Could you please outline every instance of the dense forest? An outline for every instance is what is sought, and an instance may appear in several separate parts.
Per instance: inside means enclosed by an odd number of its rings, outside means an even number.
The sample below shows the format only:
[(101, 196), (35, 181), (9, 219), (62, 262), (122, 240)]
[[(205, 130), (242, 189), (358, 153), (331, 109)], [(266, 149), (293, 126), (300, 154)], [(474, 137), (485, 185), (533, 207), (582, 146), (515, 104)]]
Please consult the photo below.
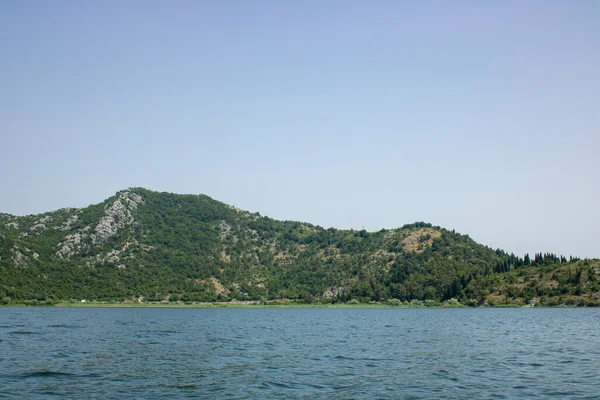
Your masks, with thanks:
[(340, 302), (385, 302), (389, 304), (438, 304), (448, 301), (472, 306), (513, 304), (558, 305), (595, 305), (599, 303), (600, 262), (547, 253), (519, 256), (478, 244), (467, 236), (422, 222), (406, 225), (401, 228), (377, 231), (328, 229), (302, 222), (280, 221), (234, 208), (204, 195), (181, 195), (155, 192), (141, 188), (126, 189), (99, 204), (80, 209), (64, 209), (39, 215), (19, 216), (0, 214), (0, 301), (5, 304), (15, 303), (42, 304), (60, 301), (141, 301), (145, 302), (284, 301), (333, 303)]

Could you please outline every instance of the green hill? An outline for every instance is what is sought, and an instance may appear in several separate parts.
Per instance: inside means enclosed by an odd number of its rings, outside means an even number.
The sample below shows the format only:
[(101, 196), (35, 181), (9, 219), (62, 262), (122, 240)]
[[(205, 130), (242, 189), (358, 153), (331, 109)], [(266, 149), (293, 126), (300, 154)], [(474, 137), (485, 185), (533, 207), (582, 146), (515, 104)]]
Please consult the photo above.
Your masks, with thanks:
[(203, 195), (181, 195), (155, 192), (140, 188), (126, 189), (99, 204), (80, 209), (63, 209), (48, 213), (23, 217), (0, 214), (0, 298), (5, 303), (81, 300), (122, 301), (132, 299), (147, 301), (212, 301), (285, 299), (328, 302), (409, 300), (427, 300), (431, 303), (455, 298), (468, 305), (518, 303), (595, 305), (599, 297), (597, 278), (600, 268), (598, 260), (569, 260), (550, 254), (521, 258), (479, 244), (465, 235), (420, 222), (393, 229), (374, 232), (328, 229), (302, 222), (280, 221), (234, 208)]

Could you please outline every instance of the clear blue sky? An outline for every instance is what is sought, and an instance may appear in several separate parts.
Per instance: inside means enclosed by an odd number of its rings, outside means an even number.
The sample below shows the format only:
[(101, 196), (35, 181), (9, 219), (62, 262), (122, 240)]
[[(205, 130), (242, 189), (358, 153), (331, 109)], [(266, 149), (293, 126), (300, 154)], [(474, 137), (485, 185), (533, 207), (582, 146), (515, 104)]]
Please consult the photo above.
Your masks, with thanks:
[(39, 213), (67, 206), (81, 207), (98, 202), (129, 186), (181, 193), (202, 193), (238, 207), (280, 219), (301, 220), (327, 227), (379, 230), (422, 220), (467, 234), (479, 242), (519, 253), (544, 251), (600, 258), (600, 1), (188, 1), (31, 1), (3, 0), (0, 7), (0, 212), (19, 214)]

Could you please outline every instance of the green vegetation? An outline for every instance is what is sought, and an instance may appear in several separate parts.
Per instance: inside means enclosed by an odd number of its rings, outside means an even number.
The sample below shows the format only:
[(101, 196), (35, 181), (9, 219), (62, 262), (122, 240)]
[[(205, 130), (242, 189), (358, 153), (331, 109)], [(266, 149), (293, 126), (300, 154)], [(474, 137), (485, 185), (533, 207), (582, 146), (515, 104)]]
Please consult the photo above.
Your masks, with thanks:
[(3, 304), (51, 305), (57, 302), (123, 302), (171, 304), (253, 301), (265, 305), (277, 301), (281, 304), (382, 304), (386, 306), (461, 306), (577, 305), (594, 306), (600, 302), (599, 281), (600, 263), (596, 260), (582, 260), (547, 254), (519, 257), (478, 244), (467, 236), (422, 222), (406, 225), (400, 228), (375, 232), (328, 229), (301, 222), (280, 221), (236, 209), (203, 195), (177, 195), (136, 188), (122, 191), (100, 204), (81, 209), (64, 209), (45, 214), (18, 217), (0, 213), (0, 298)]

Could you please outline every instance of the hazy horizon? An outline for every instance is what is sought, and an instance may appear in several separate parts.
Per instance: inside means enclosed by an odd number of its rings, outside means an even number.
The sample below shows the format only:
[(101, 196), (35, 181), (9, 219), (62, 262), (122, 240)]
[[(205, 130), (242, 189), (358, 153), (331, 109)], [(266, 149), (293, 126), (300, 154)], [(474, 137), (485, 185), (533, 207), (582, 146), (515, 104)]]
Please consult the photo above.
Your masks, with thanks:
[(97, 203), (130, 186), (184, 194), (205, 194), (220, 201), (273, 218), (307, 222), (327, 228), (380, 230), (423, 221), (465, 234), (483, 244), (518, 254), (541, 252), (600, 258), (600, 166), (597, 160), (600, 147), (600, 3), (596, 1), (564, 2), (519, 1), (495, 2), (386, 2), (333, 1), (284, 4), (272, 1), (176, 2), (7, 1), (0, 3), (0, 73), (1, 213), (24, 215)]

